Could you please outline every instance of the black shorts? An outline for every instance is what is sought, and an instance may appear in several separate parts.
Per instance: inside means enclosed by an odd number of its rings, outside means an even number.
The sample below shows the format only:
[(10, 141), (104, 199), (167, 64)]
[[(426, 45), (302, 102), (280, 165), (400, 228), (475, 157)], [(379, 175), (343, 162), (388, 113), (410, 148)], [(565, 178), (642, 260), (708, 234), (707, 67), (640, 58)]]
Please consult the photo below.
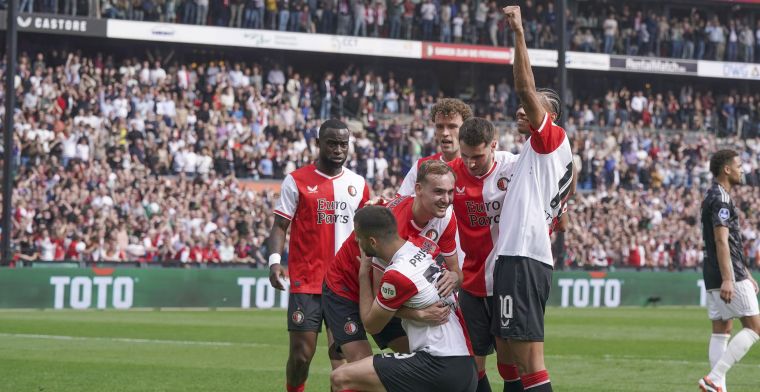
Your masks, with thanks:
[[(333, 292), (328, 286), (324, 285), (323, 290), (322, 303), (327, 327), (332, 331), (335, 342), (338, 347), (354, 341), (367, 340), (367, 335), (360, 318), (360, 312), (358, 304)], [(401, 325), (401, 320), (394, 316), (379, 334), (372, 335), (380, 349), (386, 349), (389, 343), (395, 339), (406, 335)]]
[(512, 256), (499, 256), (493, 274), (494, 286), (493, 290), (494, 298), (492, 312), (491, 332), (496, 336), (508, 339), (539, 342), (544, 340), (544, 318), (545, 306), (549, 296), (552, 279), (553, 268), (546, 264), (526, 257)]
[(290, 293), (288, 305), (288, 331), (307, 332), (321, 332), (322, 323), (324, 318), (321, 295), (317, 294), (295, 293)]
[(373, 356), (373, 366), (387, 392), (421, 392), (425, 391), (446, 392), (475, 392), (478, 382), (476, 365), (473, 358), (469, 356), (463, 356), (441, 357), (433, 356), (426, 352), (422, 351), (416, 353), (406, 354), (381, 354)]
[(355, 341), (363, 340), (367, 340), (367, 336), (360, 317), (358, 304), (350, 300), (336, 294), (324, 284), (323, 289), (322, 303), (327, 327), (332, 331), (333, 337), (335, 342), (338, 346)]
[(491, 319), (493, 296), (483, 297), (477, 297), (470, 294), (464, 290), (460, 290), (458, 298), (460, 307), (462, 311), (469, 335), (474, 354), (478, 356), (486, 356), (492, 354), (495, 348), (494, 338), (491, 332)]

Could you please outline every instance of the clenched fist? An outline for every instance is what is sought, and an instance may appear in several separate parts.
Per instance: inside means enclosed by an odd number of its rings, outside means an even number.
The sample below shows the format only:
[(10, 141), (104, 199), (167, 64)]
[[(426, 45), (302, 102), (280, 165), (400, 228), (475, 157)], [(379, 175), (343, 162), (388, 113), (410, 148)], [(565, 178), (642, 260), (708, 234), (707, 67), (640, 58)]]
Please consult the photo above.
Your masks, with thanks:
[(521, 15), (521, 11), (519, 6), (513, 5), (515, 6), (508, 6), (503, 8), (503, 10), (507, 23), (512, 31), (517, 32), (523, 32), (523, 27)]

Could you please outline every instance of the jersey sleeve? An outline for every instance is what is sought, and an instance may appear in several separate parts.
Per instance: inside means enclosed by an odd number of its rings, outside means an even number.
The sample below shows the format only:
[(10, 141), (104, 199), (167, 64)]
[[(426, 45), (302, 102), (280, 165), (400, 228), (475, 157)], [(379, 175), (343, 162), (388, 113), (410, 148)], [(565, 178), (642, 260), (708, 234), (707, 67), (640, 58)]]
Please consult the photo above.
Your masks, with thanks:
[(364, 207), (366, 203), (370, 200), (370, 190), (369, 185), (368, 185), (365, 180), (364, 186), (363, 195), (361, 200), (359, 204), (359, 208), (360, 208)]
[(443, 256), (450, 256), (457, 253), (458, 237), (458, 233), (456, 216), (452, 213), (451, 218), (448, 224), (441, 235), (438, 245), (440, 249)]
[(407, 301), (419, 292), (414, 283), (408, 278), (401, 273), (395, 270), (391, 270), (386, 272), (381, 279), (380, 286), (376, 299), (380, 306), (390, 311), (397, 311)]
[(414, 190), (416, 181), (417, 173), (418, 161), (416, 161), (410, 169), (406, 175), (402, 183), (397, 192), (396, 197), (403, 196), (409, 196), (414, 194)]
[(711, 203), (710, 208), (710, 214), (712, 221), (714, 227), (728, 227), (731, 213), (730, 205), (721, 199), (716, 199)]
[(540, 154), (549, 154), (555, 151), (563, 142), (566, 136), (564, 129), (553, 123), (548, 113), (545, 113), (543, 121), (541, 125), (537, 130), (530, 126), (531, 132), (530, 142), (533, 149)]
[(275, 208), (274, 213), (287, 219), (292, 220), (297, 209), (299, 192), (294, 179), (291, 175), (287, 175), (281, 186), (280, 198)]

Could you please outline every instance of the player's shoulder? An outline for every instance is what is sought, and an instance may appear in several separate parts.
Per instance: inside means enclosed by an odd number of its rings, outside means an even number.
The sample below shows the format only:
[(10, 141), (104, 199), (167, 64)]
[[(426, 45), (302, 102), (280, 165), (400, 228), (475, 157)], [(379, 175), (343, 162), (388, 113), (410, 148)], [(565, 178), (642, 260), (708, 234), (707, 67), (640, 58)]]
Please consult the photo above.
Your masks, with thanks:
[(394, 257), (392, 262), (385, 271), (394, 270), (406, 276), (408, 276), (417, 268), (428, 259), (432, 259), (429, 253), (411, 241), (407, 241), (399, 250)]
[(439, 153), (434, 154), (429, 156), (418, 159), (417, 164), (414, 166), (418, 167), (421, 166), (424, 162), (434, 160), (441, 160), (443, 154), (439, 152)]
[(289, 176), (296, 181), (304, 181), (317, 175), (317, 170), (315, 164), (310, 164), (305, 166), (304, 166), (293, 171), (286, 176), (286, 181)]
[(718, 184), (714, 183), (708, 190), (705, 196), (705, 202), (710, 205), (723, 204), (730, 204), (731, 198), (729, 194)]
[(408, 204), (413, 202), (413, 196), (409, 195), (401, 195), (396, 197), (387, 203), (385, 207), (394, 211), (400, 208), (402, 208)]
[(516, 161), (519, 159), (519, 155), (506, 151), (502, 151), (498, 150), (500, 151), (495, 151), (495, 158), (496, 162), (501, 163), (511, 163)]
[(343, 170), (343, 177), (347, 178), (347, 179), (365, 182), (365, 178), (359, 174), (348, 168), (344, 167)]

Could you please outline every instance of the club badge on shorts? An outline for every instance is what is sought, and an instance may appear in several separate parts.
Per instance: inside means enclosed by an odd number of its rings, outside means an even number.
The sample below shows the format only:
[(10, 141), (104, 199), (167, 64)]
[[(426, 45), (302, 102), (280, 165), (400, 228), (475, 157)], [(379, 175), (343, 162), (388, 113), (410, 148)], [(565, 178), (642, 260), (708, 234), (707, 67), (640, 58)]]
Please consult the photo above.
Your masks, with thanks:
[(344, 332), (348, 335), (355, 335), (358, 331), (359, 329), (357, 323), (351, 320), (350, 320), (344, 324)]
[(291, 319), (294, 324), (297, 325), (302, 325), (305, 319), (305, 317), (302, 311), (298, 310), (291, 315)]

